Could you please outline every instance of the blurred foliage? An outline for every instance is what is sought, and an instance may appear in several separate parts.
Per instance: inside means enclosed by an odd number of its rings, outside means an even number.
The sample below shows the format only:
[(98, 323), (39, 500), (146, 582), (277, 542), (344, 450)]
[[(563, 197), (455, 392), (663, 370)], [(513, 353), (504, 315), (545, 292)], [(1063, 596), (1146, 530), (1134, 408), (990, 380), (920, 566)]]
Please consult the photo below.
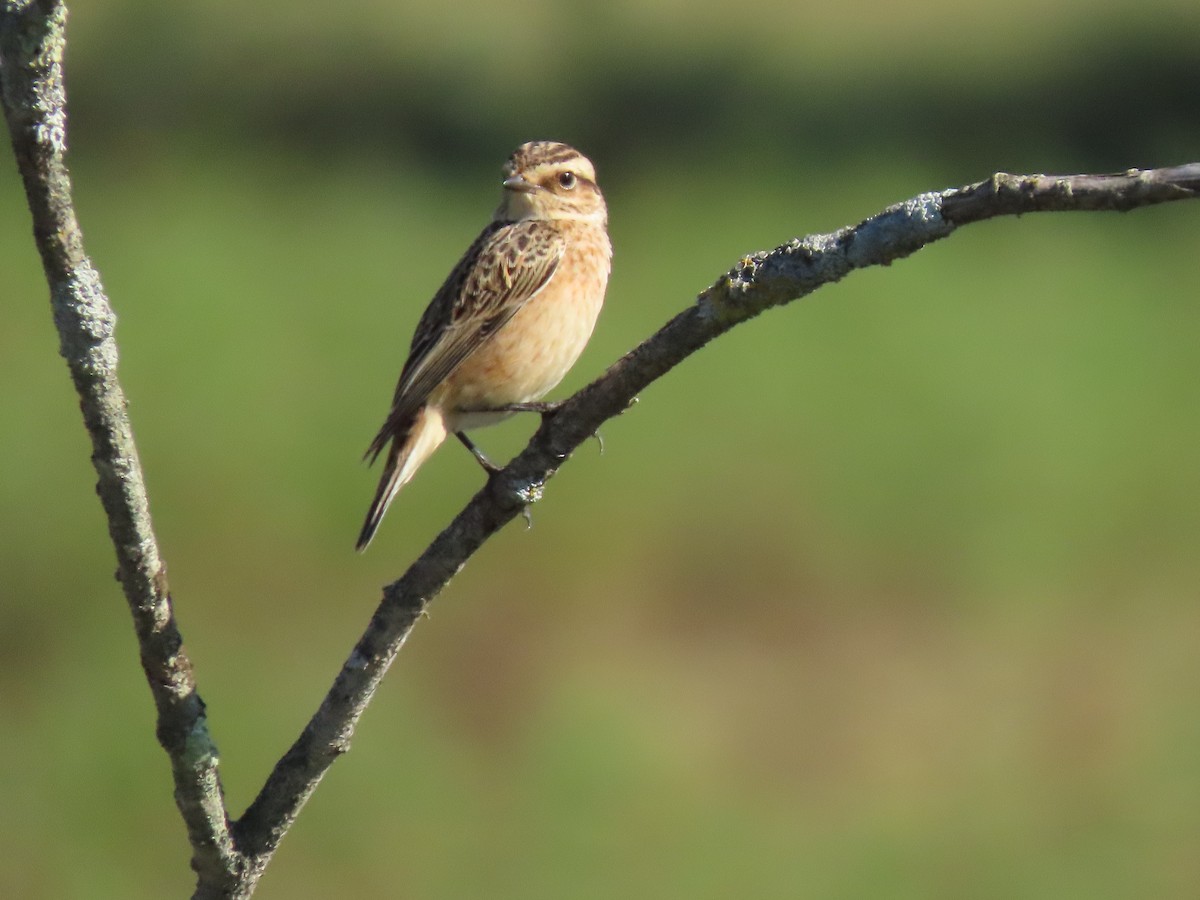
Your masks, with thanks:
[[(504, 531), (457, 578), (406, 647), (357, 736), (286, 840), (258, 895), (264, 898), (966, 897), (1193, 897), (1200, 889), (1200, 605), (1200, 368), (1196, 206), (1187, 203), (1119, 216), (1037, 216), (976, 226), (889, 269), (866, 272), (731, 333), (661, 381), (554, 480), (530, 530)], [(384, 413), (416, 316), (496, 203), (498, 166), (514, 144), (537, 135), (572, 140), (596, 159), (610, 204), (617, 265), (600, 329), (563, 391), (579, 387), (672, 315), (743, 253), (852, 222), (913, 193), (986, 177), (993, 170), (1081, 171), (1194, 161), (1200, 141), (1199, 9), (1192, 3), (935, 4), (615, 3), (587, 7), (549, 0), (428, 7), (215, 2), (189, 6), (116, 0), (71, 11), (72, 169), (88, 246), (120, 315), (121, 366), (180, 619), (212, 717), (232, 811), (239, 813), (310, 714), (373, 608), (379, 594), (481, 483), (468, 454), (447, 448), (406, 489), (365, 557), (350, 550), (376, 475), (357, 462)], [(187, 851), (113, 565), (74, 396), (60, 359), (19, 182), (7, 148), (0, 152), (0, 471), (0, 710), (8, 751), (0, 785), (0, 895), (27, 899), (186, 896)], [(518, 450), (533, 425), (519, 420), (480, 435), (497, 455)]]

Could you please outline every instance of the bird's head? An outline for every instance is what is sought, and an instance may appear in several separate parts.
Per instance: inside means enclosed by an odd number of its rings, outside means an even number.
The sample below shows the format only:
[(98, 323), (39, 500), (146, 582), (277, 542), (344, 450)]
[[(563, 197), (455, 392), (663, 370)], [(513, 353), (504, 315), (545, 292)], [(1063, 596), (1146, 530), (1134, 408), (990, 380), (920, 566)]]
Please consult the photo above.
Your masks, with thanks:
[(597, 185), (594, 166), (585, 156), (566, 144), (547, 141), (534, 141), (519, 146), (503, 167), (503, 199), (496, 217), (504, 221), (516, 221), (524, 219), (576, 219), (605, 223), (607, 215), (605, 201)]

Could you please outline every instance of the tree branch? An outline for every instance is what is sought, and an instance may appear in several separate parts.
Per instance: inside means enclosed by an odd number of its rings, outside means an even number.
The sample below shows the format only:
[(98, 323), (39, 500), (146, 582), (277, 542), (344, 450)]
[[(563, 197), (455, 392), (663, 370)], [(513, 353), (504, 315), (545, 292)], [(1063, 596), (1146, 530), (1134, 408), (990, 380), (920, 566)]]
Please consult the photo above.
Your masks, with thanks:
[(535, 501), (570, 454), (606, 420), (625, 411), (645, 387), (719, 335), (766, 310), (799, 299), (861, 267), (889, 264), (951, 234), (958, 226), (997, 216), (1039, 211), (1123, 210), (1200, 195), (1200, 164), (1108, 175), (1018, 176), (999, 174), (979, 184), (922, 195), (891, 207), (853, 227), (794, 240), (771, 251), (746, 256), (661, 329), (544, 420), (524, 451), (484, 486), (400, 579), (384, 588), (382, 601), (320, 706), (240, 820), (229, 823), (202, 700), (174, 618), (165, 573), (152, 529), (144, 483), (116, 370), (115, 319), (96, 273), (84, 252), (64, 160), (66, 115), (62, 75), (65, 10), (60, 0), (5, 0), (0, 17), (0, 91), (50, 290), (54, 318), (92, 442), (98, 486), (118, 560), (118, 572), (135, 625), (142, 662), (158, 711), (158, 736), (171, 761), (177, 803), (187, 826), (197, 876), (196, 898), (249, 898), (279, 843), (333, 761), (348, 750), (355, 727), (379, 683), (425, 608), (488, 538)]
[(1045, 175), (1018, 176), (998, 173), (987, 181), (946, 193), (942, 211), (943, 217), (957, 226), (998, 216), (1047, 211), (1126, 211), (1143, 206), (1195, 197), (1200, 190), (1200, 164), (1180, 166), (1148, 170), (1132, 169), (1122, 173), (1065, 176)]
[(153, 533), (144, 481), (116, 368), (115, 317), (96, 272), (84, 252), (82, 236), (73, 208), (70, 179), (63, 159), (66, 149), (66, 112), (62, 65), (66, 9), (58, 0), (8, 1), (0, 12), (0, 87), (5, 115), (33, 220), (34, 234), (49, 286), (53, 315), (93, 447), (92, 459), (98, 476), (97, 490), (105, 511), (118, 562), (117, 573), (133, 617), (142, 663), (157, 709), (157, 737), (171, 760), (177, 804), (185, 821), (194, 854), (192, 864), (203, 881), (220, 882), (236, 869), (217, 766), (217, 752), (208, 731), (203, 703), (174, 618), (164, 565)]
[(626, 410), (643, 389), (717, 336), (773, 307), (799, 299), (859, 268), (888, 264), (952, 233), (960, 225), (997, 216), (1047, 210), (1123, 209), (1200, 196), (1200, 162), (1180, 167), (1116, 175), (1032, 176), (996, 175), (986, 182), (919, 196), (891, 207), (857, 225), (830, 234), (809, 236), (743, 259), (699, 296), (699, 300), (547, 417), (524, 451), (489, 481), (398, 581), (386, 586), (381, 603), (316, 714), (270, 776), (261, 792), (235, 827), (239, 847), (253, 856), (269, 856), (328, 767), (348, 749), (353, 730), (378, 684), (426, 606), (490, 536), (539, 499), (545, 485), (575, 449), (597, 431), (602, 423)]

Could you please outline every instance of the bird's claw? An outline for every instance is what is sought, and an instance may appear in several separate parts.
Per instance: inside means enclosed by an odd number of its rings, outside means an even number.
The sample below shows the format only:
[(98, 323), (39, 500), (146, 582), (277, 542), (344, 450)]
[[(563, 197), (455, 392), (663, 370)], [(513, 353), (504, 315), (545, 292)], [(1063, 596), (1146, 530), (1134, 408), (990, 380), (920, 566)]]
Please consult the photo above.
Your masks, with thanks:
[(542, 401), (511, 404), (495, 409), (499, 412), (535, 412), (546, 418), (553, 416), (564, 405), (565, 401), (560, 400), (556, 401)]

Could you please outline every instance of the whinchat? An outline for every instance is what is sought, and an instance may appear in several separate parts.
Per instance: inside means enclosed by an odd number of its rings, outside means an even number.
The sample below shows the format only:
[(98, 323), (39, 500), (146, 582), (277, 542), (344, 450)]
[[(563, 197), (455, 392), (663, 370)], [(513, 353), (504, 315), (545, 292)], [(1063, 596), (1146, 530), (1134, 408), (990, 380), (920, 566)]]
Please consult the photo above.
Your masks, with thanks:
[(495, 469), (464, 432), (504, 420), (518, 408), (536, 402), (559, 383), (586, 346), (601, 308), (610, 271), (611, 246), (607, 231), (607, 211), (591, 161), (563, 142), (536, 141), (521, 145), (503, 166), (502, 201), (493, 218), (451, 272), (419, 320), (386, 421), (365, 454), (372, 461), (387, 448), (384, 471), (357, 542), (357, 549), (365, 550), (397, 492), (450, 433), (458, 437), (488, 471)]

